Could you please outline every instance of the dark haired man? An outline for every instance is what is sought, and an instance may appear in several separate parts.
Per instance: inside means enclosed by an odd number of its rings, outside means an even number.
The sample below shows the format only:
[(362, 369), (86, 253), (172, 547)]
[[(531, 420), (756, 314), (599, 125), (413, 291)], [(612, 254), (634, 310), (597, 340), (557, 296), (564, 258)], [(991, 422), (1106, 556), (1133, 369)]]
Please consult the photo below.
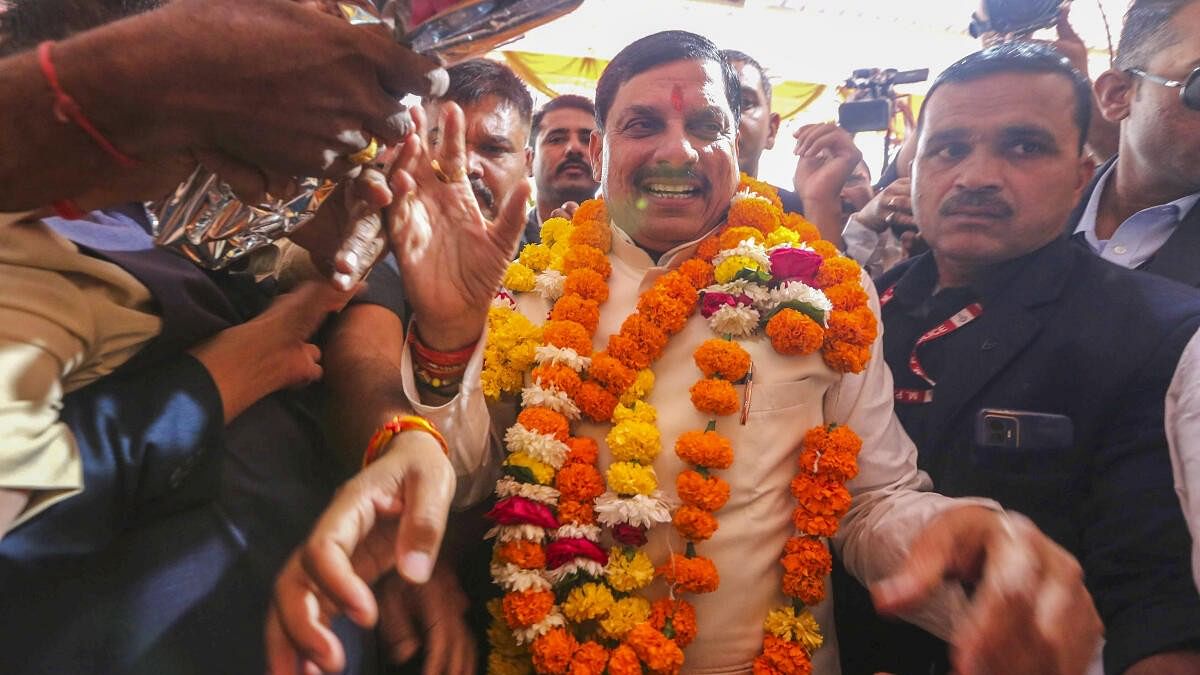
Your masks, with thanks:
[(524, 239), (526, 243), (539, 241), (539, 229), (542, 222), (551, 217), (551, 213), (569, 202), (577, 204), (595, 196), (598, 184), (593, 175), (591, 160), (588, 150), (591, 134), (595, 129), (595, 107), (591, 100), (582, 96), (569, 94), (556, 97), (547, 103), (534, 115), (530, 137), (533, 158), (530, 176), (535, 179), (537, 204), (528, 216)]
[(1200, 3), (1195, 0), (1138, 0), (1128, 9), (1114, 68), (1102, 74), (1094, 85), (1104, 117), (1120, 124), (1119, 153), (1098, 171), (1071, 218), (1071, 230), (1101, 257), (1124, 267), (1141, 269), (1200, 287), (1200, 194), (1200, 82)]
[[(1103, 667), (1107, 673), (1184, 673), (1200, 667), (1200, 600), (1190, 576), (1188, 532), (1174, 493), (1164, 428), (1164, 396), (1185, 345), (1200, 325), (1200, 295), (1179, 284), (1110, 265), (1071, 243), (1060, 226), (1090, 178), (1090, 161), (1083, 149), (1091, 108), (1088, 82), (1055, 51), (1040, 45), (1008, 44), (968, 56), (939, 75), (926, 97), (913, 176), (913, 213), (931, 253), (905, 262), (877, 280), (883, 306), (884, 354), (895, 378), (897, 414), (919, 449), (919, 464), (946, 495), (983, 495), (1027, 516), (1081, 561), (1085, 578), (1107, 628)], [(894, 646), (901, 655), (912, 655), (912, 641)], [(844, 652), (872, 647), (843, 643)], [(1017, 664), (1026, 656), (1017, 648), (1011, 657)], [(874, 663), (870, 667), (895, 668), (895, 663)]]
[[(974, 598), (972, 623), (989, 637), (963, 646), (963, 672), (981, 672), (981, 666), (1010, 672), (1002, 646), (1018, 639), (1013, 627), (1032, 631), (1028, 652), (1071, 673), (1092, 654), (1097, 620), (1069, 557), (1021, 519), (1010, 520), (980, 503), (929, 494), (927, 480), (914, 468), (915, 452), (891, 413), (890, 386), (877, 339), (872, 349), (876, 356), (860, 375), (843, 376), (830, 369), (818, 354), (785, 358), (761, 338), (741, 341), (755, 362), (753, 401), (747, 404), (745, 425), (723, 417), (720, 432), (744, 453), (722, 477), (731, 487), (731, 497), (719, 513), (721, 529), (697, 548), (719, 568), (720, 586), (714, 593), (687, 596), (697, 611), (700, 637), (686, 649), (686, 669), (693, 672), (748, 672), (762, 648), (766, 610), (787, 601), (780, 591), (784, 571), (777, 560), (794, 528), (787, 505), (797, 450), (808, 428), (835, 422), (851, 426), (864, 440), (857, 477), (848, 484), (855, 506), (841, 524), (836, 543), (856, 570), (869, 580), (900, 573), (878, 588), (880, 601), (891, 610), (915, 606), (945, 579), (971, 574), (955, 562), (985, 558), (989, 561)], [(640, 38), (617, 54), (599, 80), (596, 99), (598, 127), (589, 147), (612, 223), (608, 298), (600, 310), (598, 336), (613, 334), (638, 304), (638, 295), (656, 279), (693, 255), (700, 241), (721, 226), (738, 186), (736, 146), (740, 88), (733, 70), (710, 40), (680, 30)], [(408, 364), (398, 374), (416, 410), (446, 429), (451, 448), (476, 469), (467, 482), (489, 484), (499, 476), (498, 439), (512, 416), (513, 401), (485, 404), (478, 377), (485, 317), (520, 230), (510, 203), (500, 223), (488, 223), (460, 200), (465, 185), (438, 181), (423, 151), (401, 161), (408, 187), (392, 214), (397, 237), (434, 230), (424, 254), (400, 261), (417, 331), (426, 350), (474, 354), (451, 399), (429, 397), (412, 386)], [(280, 599), (280, 622), (269, 632), (284, 654), (289, 644), (311, 659), (336, 649), (314, 623), (324, 620), (304, 610), (324, 602), (372, 617), (370, 599), (343, 590), (363, 583), (347, 563), (364, 555), (375, 528), (361, 517), (384, 508), (362, 499), (327, 511), (328, 532), (319, 533), (286, 572), (287, 586), (307, 589)], [(683, 392), (697, 379), (692, 353), (714, 334), (705, 320), (697, 315), (689, 317), (654, 365), (657, 383), (646, 399), (655, 409), (664, 449), (682, 433), (706, 423)], [(656, 511), (648, 512), (653, 529), (646, 551), (656, 563), (684, 547)], [(669, 480), (687, 466), (667, 451), (652, 460), (664, 493), (674, 492)], [(551, 303), (537, 293), (517, 296), (518, 310), (534, 323), (545, 321)], [(1039, 617), (1020, 598), (1027, 592), (1052, 594), (1066, 604), (1038, 607)], [(816, 673), (837, 672), (832, 646), (814, 653)], [(827, 646), (837, 640), (827, 602), (811, 609), (824, 623)], [(575, 433), (602, 442), (609, 426), (581, 422)], [(462, 165), (462, 154), (443, 151), (434, 156), (442, 170)], [(606, 469), (612, 456), (603, 444), (599, 468)], [(358, 567), (368, 583), (378, 570)]]

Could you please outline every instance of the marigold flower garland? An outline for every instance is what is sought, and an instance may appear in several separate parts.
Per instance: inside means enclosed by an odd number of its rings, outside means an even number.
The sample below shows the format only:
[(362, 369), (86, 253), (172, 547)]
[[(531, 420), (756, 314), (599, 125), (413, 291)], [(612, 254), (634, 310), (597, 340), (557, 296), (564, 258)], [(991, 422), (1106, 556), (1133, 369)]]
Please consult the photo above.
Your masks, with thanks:
[[(764, 331), (780, 354), (810, 354), (820, 349), (828, 366), (840, 372), (861, 372), (877, 332), (856, 264), (842, 257), (802, 217), (781, 212), (778, 197), (770, 187), (745, 177), (723, 229), (700, 244), (694, 257), (656, 281), (602, 352), (590, 353), (601, 304), (607, 299), (611, 234), (602, 200), (585, 201), (571, 221), (553, 218), (543, 225), (541, 244), (527, 245), (505, 275), (504, 286), (516, 292), (537, 291), (555, 304), (540, 336), (515, 318), (515, 302), (497, 302), (489, 319), (489, 332), (498, 332), (497, 351), (485, 350), (485, 392), (492, 399), (520, 388), (522, 356), (532, 351), (537, 364), (522, 392), (523, 411), (506, 435), (505, 478), (498, 482), (493, 577), (508, 593), (494, 607), (488, 672), (601, 673), (679, 672), (685, 646), (696, 637), (695, 609), (673, 592), (706, 593), (717, 589), (720, 577), (712, 561), (696, 554), (696, 545), (711, 538), (720, 525), (714, 514), (729, 500), (729, 484), (711, 472), (732, 466), (733, 446), (716, 431), (717, 419), (740, 408), (735, 384), (751, 371), (750, 355), (732, 339)], [(789, 540), (783, 556), (785, 593), (796, 599), (793, 606), (773, 610), (765, 621), (764, 653), (755, 662), (755, 672), (803, 672), (822, 637), (806, 606), (821, 601), (828, 551), (818, 537), (832, 536), (850, 501), (844, 483), (856, 471), (850, 430), (833, 426), (809, 431), (792, 491), (799, 503), (793, 518), (800, 535)], [(680, 435), (675, 451), (690, 467), (675, 478), (681, 506), (669, 513), (652, 466), (662, 447), (654, 408), (644, 400), (654, 384), (650, 366), (698, 306), (720, 338), (706, 341), (693, 354), (702, 377), (690, 391), (694, 406), (713, 418), (706, 429)], [(670, 520), (689, 546), (656, 569), (643, 550), (648, 528)], [(602, 478), (593, 440), (570, 436), (570, 421), (583, 417), (614, 424), (605, 439), (614, 460)], [(658, 573), (672, 587), (672, 595), (652, 604), (638, 594)], [(600, 524), (608, 528), (614, 545), (607, 553), (599, 547)]]

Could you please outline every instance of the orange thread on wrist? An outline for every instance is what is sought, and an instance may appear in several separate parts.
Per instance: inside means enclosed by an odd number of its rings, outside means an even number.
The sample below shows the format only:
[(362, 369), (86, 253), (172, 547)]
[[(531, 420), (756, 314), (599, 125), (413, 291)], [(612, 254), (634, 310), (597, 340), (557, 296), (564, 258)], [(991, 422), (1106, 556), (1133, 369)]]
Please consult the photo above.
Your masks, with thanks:
[(383, 449), (396, 435), (408, 431), (421, 431), (433, 436), (447, 456), (449, 456), (449, 448), (446, 440), (433, 424), (423, 417), (408, 415), (394, 417), (380, 428), (372, 437), (369, 442), (363, 456), (362, 466), (365, 467), (377, 459)]

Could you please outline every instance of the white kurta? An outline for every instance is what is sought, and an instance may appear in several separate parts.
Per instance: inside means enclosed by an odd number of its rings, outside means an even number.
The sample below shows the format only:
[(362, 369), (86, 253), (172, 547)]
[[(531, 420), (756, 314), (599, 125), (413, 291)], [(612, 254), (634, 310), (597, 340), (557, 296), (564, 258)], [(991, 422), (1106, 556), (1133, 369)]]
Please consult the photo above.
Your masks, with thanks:
[[(969, 500), (954, 500), (929, 493), (929, 477), (916, 469), (916, 450), (892, 412), (892, 380), (877, 339), (865, 373), (842, 376), (827, 367), (819, 354), (789, 358), (776, 353), (765, 335), (739, 341), (755, 361), (752, 406), (745, 426), (737, 413), (718, 420), (718, 431), (733, 441), (735, 465), (719, 474), (733, 487), (729, 503), (716, 514), (721, 527), (711, 540), (697, 545), (697, 552), (714, 560), (720, 574), (720, 588), (714, 594), (684, 596), (696, 606), (699, 630), (697, 640), (686, 649), (686, 673), (738, 673), (748, 671), (761, 646), (765, 614), (776, 605), (789, 603), (780, 590), (783, 570), (778, 561), (786, 539), (794, 533), (790, 516), (795, 504), (789, 492), (803, 436), (811, 427), (834, 422), (852, 427), (864, 440), (859, 476), (848, 484), (855, 500), (836, 537), (849, 570), (868, 581), (883, 577), (902, 560), (908, 543), (932, 516)], [(439, 426), (452, 446), (451, 456), (460, 479), (458, 502), (485, 497), (499, 473), (503, 432), (514, 419), (513, 406), (488, 408), (478, 384), (483, 352), (479, 350), (470, 366), (460, 395), (438, 408), (415, 403), (416, 410)], [(691, 358), (697, 346), (715, 335), (698, 312), (669, 344), (653, 367), (657, 381), (647, 401), (657, 409), (663, 449), (654, 466), (663, 493), (675, 500), (675, 477), (686, 467), (673, 451), (675, 440), (685, 431), (703, 429), (710, 418), (694, 409), (687, 390), (702, 376)], [(638, 296), (658, 278), (692, 256), (696, 241), (666, 253), (658, 266), (620, 230), (614, 227), (610, 297), (602, 306), (594, 347), (599, 351), (635, 307)], [(831, 600), (812, 609), (826, 635), (826, 645), (814, 654), (815, 673), (839, 673)], [(955, 586), (914, 620), (942, 635), (966, 599)], [(652, 530), (647, 552), (656, 565), (684, 547), (685, 543), (669, 524)], [(518, 296), (519, 310), (534, 322), (544, 322), (552, 305), (535, 293)], [(595, 439), (601, 447), (601, 471), (612, 459), (603, 440), (612, 426), (580, 422), (575, 433)], [(417, 400), (408, 353), (404, 354), (405, 390), (413, 401)], [(877, 315), (878, 302), (869, 279), (862, 277)], [(664, 593), (657, 581), (649, 594)]]

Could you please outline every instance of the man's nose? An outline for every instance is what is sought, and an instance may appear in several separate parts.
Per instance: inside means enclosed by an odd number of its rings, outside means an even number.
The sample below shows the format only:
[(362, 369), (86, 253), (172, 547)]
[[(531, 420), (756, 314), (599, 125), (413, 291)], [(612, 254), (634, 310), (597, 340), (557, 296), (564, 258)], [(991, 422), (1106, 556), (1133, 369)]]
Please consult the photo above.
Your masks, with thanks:
[(482, 158), (480, 154), (472, 149), (468, 149), (466, 156), (466, 164), (464, 168), (470, 177), (482, 177), (484, 173)]
[(677, 166), (691, 165), (697, 162), (699, 158), (699, 154), (691, 138), (681, 126), (671, 125), (658, 145), (654, 157), (657, 162)]
[(1003, 182), (1003, 161), (992, 153), (978, 150), (971, 153), (959, 162), (955, 185), (963, 190), (992, 190), (999, 189)]

